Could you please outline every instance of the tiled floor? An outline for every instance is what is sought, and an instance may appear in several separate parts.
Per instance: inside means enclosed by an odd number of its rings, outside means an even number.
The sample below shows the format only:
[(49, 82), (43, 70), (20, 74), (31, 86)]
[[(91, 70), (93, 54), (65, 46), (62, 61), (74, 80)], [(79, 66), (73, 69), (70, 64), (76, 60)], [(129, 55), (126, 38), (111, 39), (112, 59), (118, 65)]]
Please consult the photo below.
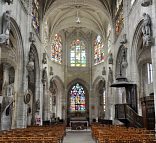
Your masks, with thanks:
[(66, 137), (65, 135), (63, 143), (94, 143), (96, 142), (92, 139), (91, 132), (89, 131), (69, 131), (66, 133)]

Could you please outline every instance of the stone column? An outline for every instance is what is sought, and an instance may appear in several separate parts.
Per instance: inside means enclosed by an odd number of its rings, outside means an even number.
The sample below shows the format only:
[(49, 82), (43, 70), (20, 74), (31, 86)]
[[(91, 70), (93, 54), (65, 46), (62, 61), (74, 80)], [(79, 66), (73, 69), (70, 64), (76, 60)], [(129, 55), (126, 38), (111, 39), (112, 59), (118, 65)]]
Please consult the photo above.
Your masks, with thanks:
[(57, 109), (57, 117), (60, 117), (61, 120), (62, 116), (62, 104), (61, 93), (59, 92), (57, 96), (57, 103), (56, 101)]
[(47, 86), (43, 85), (43, 113), (42, 114), (43, 120), (44, 122), (47, 118), (46, 117), (46, 104), (47, 106), (46, 99), (46, 87)]
[[(152, 28), (153, 32), (152, 30), (153, 34), (153, 41), (152, 45), (153, 44), (151, 48), (151, 54), (153, 69), (153, 79), (156, 79), (156, 41), (155, 43), (156, 39), (156, 1), (154, 0), (153, 1), (153, 2), (152, 6), (148, 6), (151, 8), (152, 12), (151, 18), (152, 22)], [(155, 120), (156, 118), (156, 80), (153, 80), (154, 97), (155, 112)], [(155, 121), (155, 131), (156, 129), (156, 119)]]
[[(3, 14), (3, 8), (4, 2), (2, 1), (0, 1), (0, 16), (4, 15)], [(2, 25), (1, 27), (2, 23), (2, 18), (1, 16), (0, 23), (0, 33), (2, 33)]]

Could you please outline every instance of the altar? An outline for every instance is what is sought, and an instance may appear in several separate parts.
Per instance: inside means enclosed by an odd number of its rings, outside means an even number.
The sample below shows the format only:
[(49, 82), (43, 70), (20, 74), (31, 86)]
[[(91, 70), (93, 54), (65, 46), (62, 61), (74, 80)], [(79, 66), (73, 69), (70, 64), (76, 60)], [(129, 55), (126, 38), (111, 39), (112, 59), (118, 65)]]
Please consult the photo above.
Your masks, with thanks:
[(88, 128), (88, 121), (84, 118), (72, 118), (70, 121), (70, 126), (71, 130), (83, 130)]
[(70, 121), (70, 126), (71, 130), (83, 130), (88, 128), (88, 121)]

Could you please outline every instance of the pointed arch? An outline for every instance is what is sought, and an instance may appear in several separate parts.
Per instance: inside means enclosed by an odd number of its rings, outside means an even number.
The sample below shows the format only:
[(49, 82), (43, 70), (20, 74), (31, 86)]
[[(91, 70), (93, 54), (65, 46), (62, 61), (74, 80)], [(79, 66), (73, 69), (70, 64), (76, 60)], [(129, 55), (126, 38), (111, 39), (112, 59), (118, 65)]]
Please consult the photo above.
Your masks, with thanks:
[(130, 68), (134, 70), (132, 71), (134, 72), (129, 73), (133, 82), (137, 84), (137, 98), (138, 112), (141, 116), (142, 112), (142, 108), (141, 105), (140, 98), (145, 96), (149, 94), (147, 94), (147, 90), (150, 86), (150, 89), (153, 89), (153, 85), (148, 85), (147, 80), (148, 80), (147, 71), (148, 73), (147, 65), (148, 63), (151, 64), (151, 47), (149, 47), (143, 46), (143, 35), (142, 31), (143, 23), (143, 18), (142, 21), (141, 19), (136, 27), (133, 37), (132, 44), (131, 48), (129, 52), (130, 52), (129, 62)]
[(60, 77), (56, 75), (54, 76), (49, 80), (53, 82), (54, 82), (57, 87), (59, 90), (58, 92), (60, 92), (64, 93), (64, 84)]
[[(12, 84), (13, 87), (12, 87), (16, 94), (17, 95), (16, 100), (17, 98), (18, 102), (13, 102), (15, 110), (14, 109), (11, 116), (9, 122), (7, 122), (5, 121), (7, 120), (1, 121), (2, 125), (4, 121), (5, 122), (9, 125), (9, 130), (12, 126), (12, 128), (19, 127), (23, 127), (23, 120), (18, 117), (23, 116), (23, 106), (20, 106), (22, 102), (23, 104), (23, 97), (18, 95), (23, 95), (21, 94), (24, 93), (23, 83), (24, 85), (24, 75), (25, 74), (24, 69), (24, 54), (23, 39), (21, 33), (21, 31), (17, 23), (13, 17), (10, 17), (10, 34), (9, 38), (10, 43), (9, 46), (3, 45), (1, 50), (2, 54), (1, 55), (1, 64), (8, 65), (12, 67), (14, 71), (14, 80)], [(15, 122), (18, 120), (20, 122)], [(20, 110), (18, 110), (19, 108), (20, 107)], [(15, 94), (13, 95), (14, 97), (15, 95)], [(13, 86), (16, 85), (18, 86)], [(14, 45), (13, 43), (14, 41)], [(12, 98), (14, 98), (13, 96)], [(11, 120), (12, 118), (12, 122)], [(18, 112), (15, 112), (16, 111)]]
[(52, 106), (54, 106), (51, 108), (55, 108), (53, 107), (56, 106), (55, 111), (53, 111), (53, 113), (55, 117), (59, 117), (61, 119), (65, 119), (65, 116), (66, 114), (64, 109), (66, 108), (64, 106), (66, 105), (63, 104), (65, 100), (65, 93), (64, 95), (65, 91), (64, 84), (59, 76), (56, 75), (54, 76), (50, 79), (50, 85), (49, 89), (51, 93), (51, 98), (55, 100), (52, 101), (54, 101)]
[(101, 118), (101, 117), (104, 118), (105, 116), (105, 112), (106, 108), (105, 110), (106, 98), (106, 82), (104, 78), (105, 77), (99, 76), (94, 80), (92, 88), (93, 90), (93, 95), (92, 95), (94, 100), (91, 100), (91, 113), (92, 117), (90, 118), (94, 119), (98, 118), (96, 117)]

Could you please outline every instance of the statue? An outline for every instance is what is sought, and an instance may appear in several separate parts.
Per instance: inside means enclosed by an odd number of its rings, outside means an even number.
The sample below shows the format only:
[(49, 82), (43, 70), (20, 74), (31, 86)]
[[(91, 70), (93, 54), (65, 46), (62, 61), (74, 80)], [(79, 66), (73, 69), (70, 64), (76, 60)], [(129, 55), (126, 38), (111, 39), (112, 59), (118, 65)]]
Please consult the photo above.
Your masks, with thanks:
[(110, 53), (108, 61), (109, 64), (113, 64), (113, 57), (112, 53)]
[(122, 68), (127, 68), (128, 65), (127, 60), (127, 50), (124, 46), (122, 49), (121, 57), (122, 59), (121, 60), (121, 64)]
[(29, 60), (27, 66), (27, 70), (30, 72), (34, 70), (34, 62), (35, 58), (34, 57), (34, 53), (33, 48), (30, 48), (29, 55)]
[(109, 67), (109, 71), (108, 78), (109, 83), (112, 84), (113, 82), (113, 72), (111, 68), (112, 67)]
[(40, 100), (38, 99), (35, 104), (37, 105), (35, 105), (36, 109), (36, 111), (37, 113), (40, 109)]
[(42, 62), (43, 64), (47, 64), (46, 53), (43, 53), (43, 58)]
[(0, 34), (0, 44), (6, 43), (8, 45), (9, 44), (9, 40), (10, 26), (10, 11), (6, 11), (3, 15), (2, 20), (2, 34)]
[(102, 73), (102, 75), (106, 75), (106, 71), (104, 66), (103, 68)]
[(54, 80), (52, 79), (54, 78), (51, 78), (50, 83), (50, 87), (49, 88), (50, 92), (54, 95), (56, 94), (56, 88), (57, 88)]
[(48, 74), (53, 75), (53, 69), (51, 65), (50, 69), (50, 73)]
[(34, 42), (36, 41), (35, 36), (36, 35), (32, 32), (30, 32), (30, 34), (29, 41), (33, 43)]
[(46, 66), (43, 70), (42, 75), (42, 81), (45, 86), (45, 82), (47, 81), (47, 68)]
[(151, 40), (151, 19), (149, 15), (145, 13), (143, 14), (143, 18), (144, 16), (142, 29), (143, 37), (143, 45), (146, 46), (150, 46)]
[(122, 46), (123, 45), (127, 43), (126, 33), (125, 35), (124, 33), (120, 42)]

